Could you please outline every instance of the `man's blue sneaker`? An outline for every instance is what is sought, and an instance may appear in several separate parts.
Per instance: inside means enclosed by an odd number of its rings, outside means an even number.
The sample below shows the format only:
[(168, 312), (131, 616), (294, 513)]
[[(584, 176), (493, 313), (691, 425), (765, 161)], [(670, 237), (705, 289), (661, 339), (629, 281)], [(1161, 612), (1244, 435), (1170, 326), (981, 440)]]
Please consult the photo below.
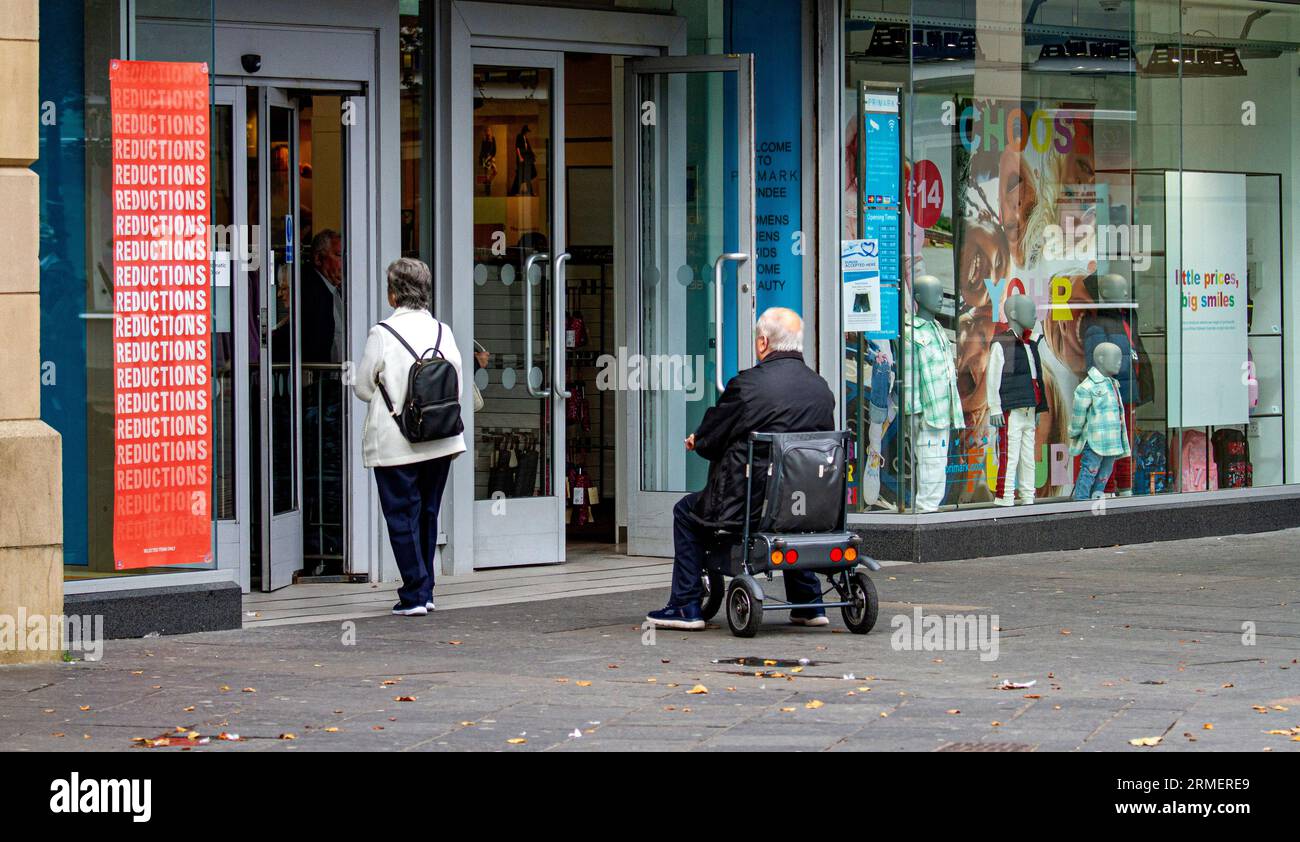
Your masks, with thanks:
[(689, 630), (702, 630), (705, 626), (705, 621), (701, 616), (698, 604), (693, 603), (685, 606), (676, 606), (670, 605), (658, 611), (649, 612), (646, 617), (655, 627)]

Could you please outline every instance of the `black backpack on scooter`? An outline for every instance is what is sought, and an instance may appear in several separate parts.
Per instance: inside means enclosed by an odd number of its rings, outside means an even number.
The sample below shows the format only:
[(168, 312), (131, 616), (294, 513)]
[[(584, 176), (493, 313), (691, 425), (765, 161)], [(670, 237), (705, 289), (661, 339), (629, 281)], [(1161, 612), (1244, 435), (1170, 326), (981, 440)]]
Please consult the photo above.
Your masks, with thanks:
[(406, 399), (398, 412), (381, 381), (378, 385), (382, 396), (399, 429), (407, 440), (413, 443), (433, 441), (459, 435), (464, 429), (460, 413), (460, 385), (455, 367), (443, 357), (440, 350), (442, 323), (438, 322), (438, 335), (434, 346), (422, 355), (417, 353), (396, 330), (382, 321), (379, 325), (389, 331), (415, 359), (409, 370)]

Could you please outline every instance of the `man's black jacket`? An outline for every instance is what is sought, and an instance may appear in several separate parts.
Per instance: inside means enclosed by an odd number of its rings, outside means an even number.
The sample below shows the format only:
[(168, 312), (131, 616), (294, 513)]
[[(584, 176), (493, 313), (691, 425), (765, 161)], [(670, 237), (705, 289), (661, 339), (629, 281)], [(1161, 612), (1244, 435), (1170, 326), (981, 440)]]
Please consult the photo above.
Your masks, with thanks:
[[(772, 352), (758, 365), (740, 372), (730, 381), (716, 405), (707, 410), (695, 435), (695, 452), (710, 462), (707, 484), (695, 506), (695, 514), (704, 525), (720, 528), (738, 528), (743, 521), (748, 435), (752, 432), (808, 432), (833, 430), (835, 399), (826, 382), (805, 364), (800, 352)], [(765, 466), (765, 452), (756, 448), (756, 462)], [(755, 502), (761, 501), (761, 486), (755, 478)]]
[(310, 363), (340, 362), (333, 356), (333, 346), (335, 335), (335, 312), (334, 297), (329, 288), (330, 283), (315, 266), (310, 264), (303, 267), (300, 284), (302, 293), (299, 306), (301, 349), (302, 361)]

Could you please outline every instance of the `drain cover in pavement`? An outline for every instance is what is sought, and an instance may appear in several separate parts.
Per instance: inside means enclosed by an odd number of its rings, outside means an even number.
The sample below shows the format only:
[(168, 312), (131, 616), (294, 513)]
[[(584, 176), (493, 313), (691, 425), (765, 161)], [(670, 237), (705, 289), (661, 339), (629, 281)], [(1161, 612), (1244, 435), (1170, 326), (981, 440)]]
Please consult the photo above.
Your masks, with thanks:
[(1036, 745), (1012, 742), (968, 742), (949, 742), (934, 750), (940, 752), (1031, 752), (1035, 750)]

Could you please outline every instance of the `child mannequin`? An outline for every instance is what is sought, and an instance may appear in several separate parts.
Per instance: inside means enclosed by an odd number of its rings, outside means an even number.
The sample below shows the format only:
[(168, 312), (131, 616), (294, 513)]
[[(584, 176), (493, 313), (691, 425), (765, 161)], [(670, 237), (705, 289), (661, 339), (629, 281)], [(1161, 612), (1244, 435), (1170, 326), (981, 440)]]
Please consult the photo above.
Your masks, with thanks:
[(1003, 472), (1003, 494), (994, 501), (997, 505), (1012, 506), (1018, 496), (1022, 504), (1032, 504), (1035, 496), (1036, 450), (1035, 434), (1037, 414), (1048, 409), (1037, 342), (1030, 339), (1036, 322), (1036, 307), (1032, 299), (1024, 295), (1012, 295), (1002, 304), (1009, 328), (992, 338), (985, 384), (990, 422), (1006, 445)]
[(1117, 458), (1129, 455), (1130, 449), (1124, 421), (1124, 407), (1116, 378), (1122, 363), (1122, 351), (1117, 345), (1108, 342), (1098, 345), (1093, 354), (1093, 366), (1074, 392), (1072, 416), (1068, 433), (1072, 454), (1081, 454), (1079, 474), (1074, 487), (1073, 500), (1080, 501), (1100, 496)]

